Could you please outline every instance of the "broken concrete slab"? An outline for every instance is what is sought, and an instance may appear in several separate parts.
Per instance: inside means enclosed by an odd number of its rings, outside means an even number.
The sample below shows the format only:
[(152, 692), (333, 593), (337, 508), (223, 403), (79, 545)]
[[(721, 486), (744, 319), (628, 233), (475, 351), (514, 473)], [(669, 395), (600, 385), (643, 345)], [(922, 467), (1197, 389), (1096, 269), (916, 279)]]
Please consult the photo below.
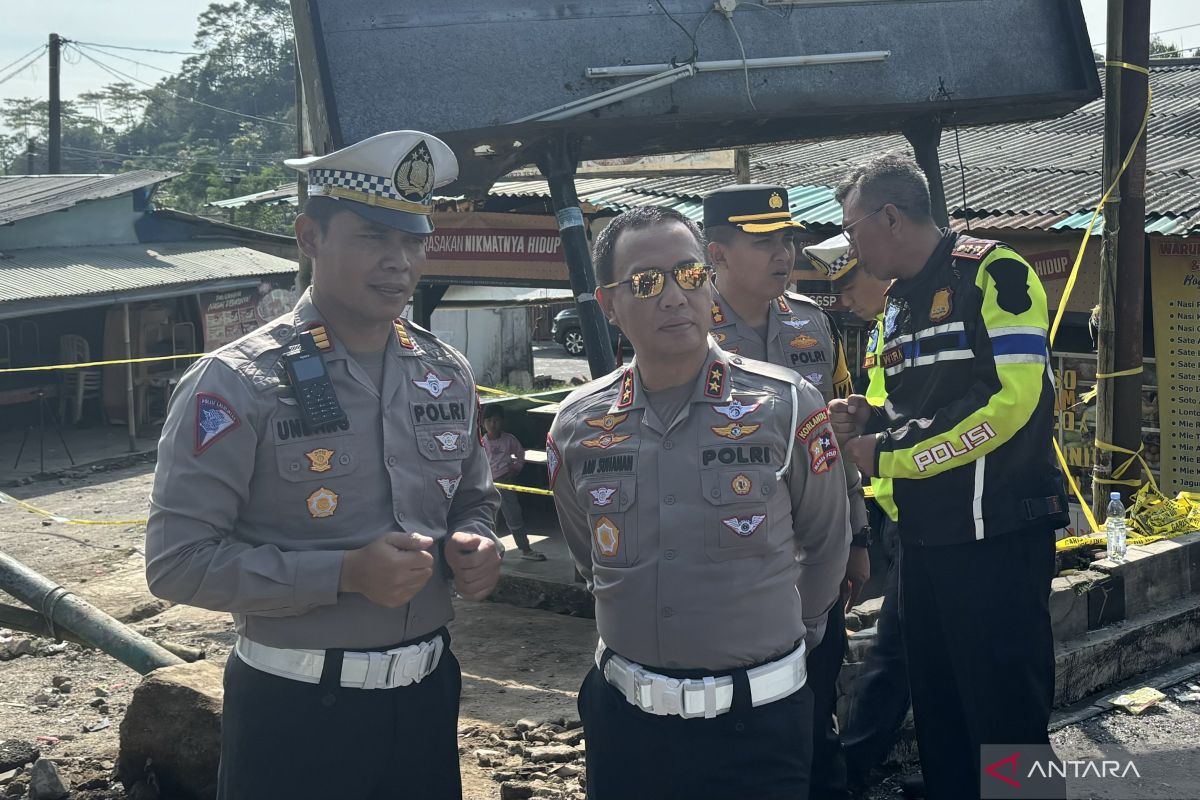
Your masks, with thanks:
[(1089, 590), (1093, 585), (1107, 580), (1108, 576), (1103, 573), (1089, 570), (1085, 570), (1072, 574), (1058, 577), (1053, 580), (1049, 606), (1055, 641), (1066, 641), (1084, 634), (1088, 629)]
[(1125, 614), (1130, 617), (1147, 612), (1153, 608), (1187, 595), (1191, 590), (1191, 554), (1200, 539), (1196, 533), (1174, 539), (1128, 547), (1126, 559), (1118, 564), (1106, 558), (1093, 562), (1091, 569), (1124, 579)]
[(16, 739), (0, 740), (0, 773), (34, 763), (41, 756), (37, 747), (31, 743)]
[(117, 766), (118, 778), (126, 788), (145, 778), (145, 766), (150, 760), (159, 787), (165, 796), (177, 796), (191, 800), (211, 800), (216, 797), (217, 771), (219, 760), (223, 688), (221, 667), (201, 661), (156, 670), (145, 677), (133, 696), (120, 727), (120, 753)]

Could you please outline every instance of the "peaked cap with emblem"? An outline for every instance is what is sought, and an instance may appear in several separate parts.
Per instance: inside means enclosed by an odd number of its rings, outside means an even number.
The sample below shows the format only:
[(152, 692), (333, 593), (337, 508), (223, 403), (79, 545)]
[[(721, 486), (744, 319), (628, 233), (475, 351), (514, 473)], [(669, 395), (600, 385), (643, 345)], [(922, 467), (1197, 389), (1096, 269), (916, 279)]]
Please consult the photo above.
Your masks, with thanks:
[(703, 200), (704, 226), (706, 230), (719, 225), (733, 225), (750, 234), (770, 233), (783, 228), (805, 228), (792, 218), (788, 193), (785, 186), (757, 184), (742, 184), (720, 188), (706, 195)]
[(434, 190), (453, 181), (458, 175), (458, 161), (448, 145), (432, 135), (416, 131), (405, 130), (381, 133), (326, 155), (284, 160), (286, 166), (307, 173), (311, 193), (344, 201), (345, 207), (373, 222), (410, 233), (430, 234), (434, 228), (431, 219)]
[(858, 263), (858, 258), (850, 256), (850, 244), (844, 234), (840, 233), (833, 237), (817, 244), (804, 247), (802, 251), (817, 271), (830, 281), (835, 281), (847, 275)]

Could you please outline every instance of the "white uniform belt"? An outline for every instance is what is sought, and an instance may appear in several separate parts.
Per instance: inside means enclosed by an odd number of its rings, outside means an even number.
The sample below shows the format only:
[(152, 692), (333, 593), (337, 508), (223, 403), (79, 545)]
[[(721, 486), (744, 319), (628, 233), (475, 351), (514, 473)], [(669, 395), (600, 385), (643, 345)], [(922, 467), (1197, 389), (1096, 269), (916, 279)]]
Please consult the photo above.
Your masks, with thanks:
[[(340, 683), (342, 687), (368, 689), (395, 688), (420, 682), (437, 668), (445, 646), (443, 637), (439, 635), (430, 641), (379, 652), (344, 652)], [(250, 666), (273, 675), (312, 684), (320, 683), (326, 652), (318, 650), (273, 648), (239, 636), (236, 646), (237, 655)]]
[[(733, 700), (733, 678), (729, 676), (677, 679), (652, 672), (614, 653), (603, 667), (605, 679), (624, 694), (628, 702), (646, 712), (658, 715), (675, 715), (685, 718), (711, 718), (729, 711)], [(806, 651), (802, 642), (794, 651), (779, 659), (747, 670), (752, 706), (761, 706), (789, 696), (804, 686), (806, 681)], [(602, 640), (598, 644), (595, 658), (598, 668), (602, 662), (606, 646)]]

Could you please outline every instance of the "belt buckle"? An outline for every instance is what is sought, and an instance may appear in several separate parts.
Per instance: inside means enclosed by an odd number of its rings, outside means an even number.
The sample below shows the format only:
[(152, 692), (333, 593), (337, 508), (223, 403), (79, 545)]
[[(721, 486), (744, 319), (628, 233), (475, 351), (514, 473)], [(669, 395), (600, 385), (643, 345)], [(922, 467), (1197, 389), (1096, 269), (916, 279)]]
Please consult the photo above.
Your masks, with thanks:
[(661, 710), (655, 709), (654, 713), (682, 716), (683, 712), (683, 681), (675, 678), (670, 678), (663, 676), (653, 680), (651, 691), (651, 701), (653, 706), (657, 707), (661, 705)]
[(415, 676), (409, 664), (416, 659), (406, 658), (408, 647), (402, 647), (388, 653), (390, 660), (387, 671), (387, 688), (395, 688), (409, 685), (414, 682)]

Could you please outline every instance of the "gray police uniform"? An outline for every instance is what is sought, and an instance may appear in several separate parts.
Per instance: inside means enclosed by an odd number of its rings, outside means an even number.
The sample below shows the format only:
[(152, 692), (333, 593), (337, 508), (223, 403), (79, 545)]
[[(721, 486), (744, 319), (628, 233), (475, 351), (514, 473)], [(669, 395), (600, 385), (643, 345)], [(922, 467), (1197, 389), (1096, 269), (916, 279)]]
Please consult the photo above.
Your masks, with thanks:
[[(809, 297), (786, 291), (770, 303), (765, 339), (738, 315), (718, 294), (714, 293), (712, 334), (723, 349), (790, 369), (818, 388), (825, 402), (849, 395), (853, 389), (840, 332), (828, 313)], [(809, 685), (814, 693), (814, 753), (811, 790), (815, 796), (838, 798), (846, 796), (845, 781), (837, 729), (833, 724), (837, 697), (837, 679), (844, 657), (846, 645), (843, 610), (838, 602), (830, 610), (825, 626), (827, 634), (808, 656)], [(869, 525), (859, 471), (850, 464), (846, 471), (852, 530), (857, 533)]]
[[(770, 716), (800, 740), (812, 734), (808, 691), (803, 689), (803, 642), (816, 643), (844, 573), (850, 533), (844, 473), (823, 400), (815, 389), (784, 369), (730, 355), (713, 346), (691, 395), (674, 420), (662, 421), (648, 403), (635, 365), (575, 390), (561, 405), (546, 446), (556, 506), (567, 543), (596, 600), (596, 622), (604, 647), (581, 692), (580, 707), (588, 733), (589, 796), (724, 797), (768, 794), (783, 785), (796, 790), (807, 778), (801, 752), (746, 736), (722, 735), (726, 711), (741, 723)], [(751, 667), (785, 660), (795, 669), (782, 697), (751, 709), (749, 696), (762, 700)], [(710, 678), (733, 675), (733, 698), (704, 693)], [(672, 676), (694, 678), (674, 701)], [(663, 753), (663, 748), (682, 748), (678, 759)], [(709, 719), (687, 719), (681, 728), (673, 715)]]
[[(400, 658), (344, 655), (340, 684), (380, 705), (385, 701), (369, 689), (417, 693), (414, 677), (430, 682), (439, 658), (446, 662), (444, 625), (452, 618), (450, 574), (438, 549), (434, 576), (406, 606), (384, 609), (362, 595), (338, 592), (343, 555), (394, 531), (419, 532), (442, 542), (452, 531), (464, 531), (490, 537), (498, 498), (477, 430), (477, 402), (472, 374), (463, 356), (413, 324), (398, 320), (386, 347), (380, 387), (324, 326), (308, 292), (292, 312), (203, 358), (186, 372), (173, 396), (159, 446), (146, 543), (147, 579), (155, 595), (180, 603), (233, 612), (239, 637), (236, 660), (257, 665), (263, 677), (314, 690), (322, 675), (321, 664), (286, 668), (288, 655), (341, 651), (377, 651), (405, 642), (424, 642), (419, 663), (405, 660), (409, 686), (395, 674)], [(314, 335), (347, 421), (313, 430), (304, 423), (280, 356), (306, 330)], [(457, 715), (457, 692), (430, 703), (453, 729)], [(296, 733), (322, 741), (313, 718)], [(345, 787), (345, 770), (335, 769), (338, 785)], [(326, 674), (335, 695), (340, 677)], [(343, 699), (342, 707), (361, 701)]]
[(798, 293), (786, 292), (770, 303), (765, 343), (762, 336), (746, 322), (714, 291), (712, 335), (723, 349), (746, 357), (786, 367), (799, 374), (819, 389), (826, 403), (835, 398), (848, 396), (852, 390), (852, 379), (848, 370), (840, 333), (826, 312), (812, 299)]

